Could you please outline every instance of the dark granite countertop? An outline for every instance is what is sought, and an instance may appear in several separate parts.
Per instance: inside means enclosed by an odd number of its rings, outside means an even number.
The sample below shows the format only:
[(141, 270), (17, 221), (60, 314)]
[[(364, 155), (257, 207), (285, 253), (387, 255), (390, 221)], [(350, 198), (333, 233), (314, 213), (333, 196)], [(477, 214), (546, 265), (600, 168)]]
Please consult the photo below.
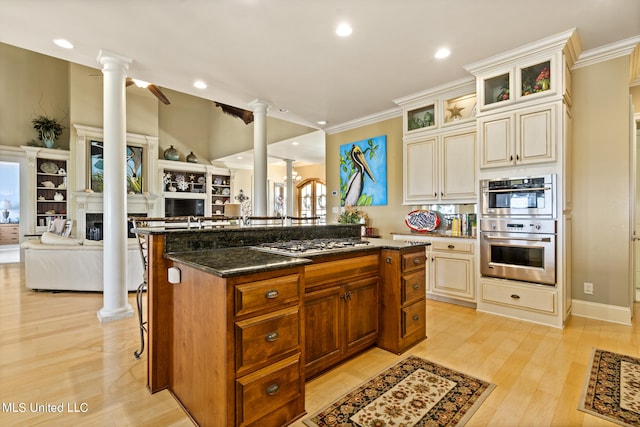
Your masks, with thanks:
[(197, 251), (173, 253), (164, 254), (167, 258), (177, 262), (182, 263), (201, 270), (222, 277), (228, 277), (294, 267), (311, 263), (310, 259), (287, 256), (263, 252), (247, 247), (238, 247), (234, 248), (227, 248)]
[(325, 256), (346, 255), (350, 253), (375, 251), (381, 248), (400, 250), (404, 248), (417, 246), (401, 241), (396, 241), (388, 239), (367, 239), (371, 243), (366, 246), (351, 247), (316, 253), (295, 255), (282, 255), (246, 247), (225, 248), (195, 251), (170, 253), (164, 254), (167, 258), (222, 277), (229, 277), (299, 266), (312, 263), (314, 259), (320, 259)]

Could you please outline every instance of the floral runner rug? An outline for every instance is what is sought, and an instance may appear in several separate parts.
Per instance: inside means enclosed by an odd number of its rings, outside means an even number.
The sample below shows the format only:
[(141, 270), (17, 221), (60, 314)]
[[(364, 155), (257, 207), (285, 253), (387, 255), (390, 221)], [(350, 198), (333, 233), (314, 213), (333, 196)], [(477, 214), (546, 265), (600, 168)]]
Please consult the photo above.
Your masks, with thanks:
[(617, 424), (627, 426), (640, 426), (640, 359), (633, 357), (597, 349), (594, 349), (578, 409), (584, 412), (600, 417)]
[(377, 427), (396, 426), (463, 426), (496, 386), (415, 356), (409, 356), (361, 385), (319, 412), (303, 421), (307, 426), (314, 427), (337, 426)]

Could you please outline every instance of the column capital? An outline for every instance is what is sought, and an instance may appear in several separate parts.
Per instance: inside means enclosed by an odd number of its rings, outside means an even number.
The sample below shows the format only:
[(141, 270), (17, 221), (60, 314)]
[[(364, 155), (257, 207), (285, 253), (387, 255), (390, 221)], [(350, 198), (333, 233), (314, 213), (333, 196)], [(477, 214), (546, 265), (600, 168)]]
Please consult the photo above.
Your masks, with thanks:
[(110, 65), (123, 68), (125, 70), (129, 69), (129, 65), (134, 61), (132, 59), (106, 50), (100, 50), (97, 59), (98, 63), (106, 67)]
[(270, 106), (268, 102), (258, 99), (256, 99), (250, 102), (249, 102), (248, 106), (252, 109), (254, 113), (266, 113), (269, 107)]

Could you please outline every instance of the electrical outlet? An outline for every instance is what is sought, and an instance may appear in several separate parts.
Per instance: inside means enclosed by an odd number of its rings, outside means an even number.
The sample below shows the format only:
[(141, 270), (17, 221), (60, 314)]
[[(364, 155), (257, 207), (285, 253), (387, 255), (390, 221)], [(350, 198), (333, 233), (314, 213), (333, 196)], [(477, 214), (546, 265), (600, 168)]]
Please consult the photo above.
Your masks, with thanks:
[(584, 293), (586, 294), (593, 295), (594, 292), (593, 287), (593, 283), (585, 282), (584, 283)]

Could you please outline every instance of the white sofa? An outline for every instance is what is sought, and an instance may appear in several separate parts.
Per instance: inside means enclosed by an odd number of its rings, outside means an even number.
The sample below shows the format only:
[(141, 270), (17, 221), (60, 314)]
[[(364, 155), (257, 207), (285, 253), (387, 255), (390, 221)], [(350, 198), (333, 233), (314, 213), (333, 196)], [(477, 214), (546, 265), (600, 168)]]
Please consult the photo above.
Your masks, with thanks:
[[(79, 242), (73, 239), (67, 239), (68, 242), (51, 240), (47, 243), (40, 240), (30, 240), (23, 243), (24, 253), (26, 287), (30, 289), (41, 290), (98, 291), (103, 292), (103, 247), (102, 242), (89, 241)], [(127, 264), (127, 282), (126, 286), (128, 291), (135, 291), (143, 280), (143, 265), (136, 239), (128, 239)]]

